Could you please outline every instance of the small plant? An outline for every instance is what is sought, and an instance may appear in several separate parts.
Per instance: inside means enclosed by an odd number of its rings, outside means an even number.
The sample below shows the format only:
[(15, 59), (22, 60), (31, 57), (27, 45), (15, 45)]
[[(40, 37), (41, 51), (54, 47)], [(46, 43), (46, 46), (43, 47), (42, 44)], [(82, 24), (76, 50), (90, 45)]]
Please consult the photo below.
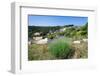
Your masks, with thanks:
[(50, 39), (54, 39), (56, 36), (56, 34), (49, 34), (47, 37)]
[(49, 52), (55, 56), (55, 57), (59, 59), (63, 59), (68, 58), (68, 54), (69, 54), (71, 49), (70, 40), (66, 38), (61, 38), (57, 39), (52, 42), (48, 45), (49, 51)]

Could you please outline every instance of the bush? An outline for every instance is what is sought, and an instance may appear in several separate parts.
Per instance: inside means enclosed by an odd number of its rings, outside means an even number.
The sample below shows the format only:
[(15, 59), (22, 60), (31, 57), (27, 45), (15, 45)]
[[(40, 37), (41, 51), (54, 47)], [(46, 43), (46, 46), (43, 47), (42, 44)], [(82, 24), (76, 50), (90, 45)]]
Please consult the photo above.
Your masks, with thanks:
[(50, 39), (54, 39), (56, 36), (56, 34), (49, 34), (47, 37)]
[(65, 32), (59, 32), (58, 35), (63, 36), (64, 36)]
[(71, 49), (70, 40), (66, 38), (61, 38), (57, 39), (52, 42), (48, 45), (49, 51), (49, 52), (55, 56), (55, 57), (59, 59), (63, 59), (68, 58), (68, 54), (69, 54)]

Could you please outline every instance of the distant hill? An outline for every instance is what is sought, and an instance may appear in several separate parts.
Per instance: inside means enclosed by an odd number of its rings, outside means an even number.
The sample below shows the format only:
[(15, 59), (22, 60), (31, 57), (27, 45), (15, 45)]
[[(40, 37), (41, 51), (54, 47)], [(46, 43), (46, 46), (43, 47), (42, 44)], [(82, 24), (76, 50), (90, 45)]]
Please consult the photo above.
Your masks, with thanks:
[(33, 37), (35, 32), (41, 32), (42, 35), (45, 35), (51, 31), (53, 32), (62, 28), (67, 27), (71, 27), (75, 25), (65, 25), (63, 26), (28, 26), (28, 36), (29, 38)]

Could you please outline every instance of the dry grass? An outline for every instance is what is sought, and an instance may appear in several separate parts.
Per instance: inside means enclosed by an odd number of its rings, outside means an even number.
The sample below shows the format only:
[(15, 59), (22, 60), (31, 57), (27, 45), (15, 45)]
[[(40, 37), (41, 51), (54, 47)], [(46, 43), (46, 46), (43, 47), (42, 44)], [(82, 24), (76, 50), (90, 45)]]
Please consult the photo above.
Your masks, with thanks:
[[(49, 60), (60, 59), (58, 58), (52, 54), (50, 52), (48, 47), (49, 47), (47, 44), (43, 45), (35, 44), (31, 44), (33, 45), (28, 45), (28, 60)], [(71, 48), (68, 54), (67, 53), (67, 58), (63, 58), (66, 59), (78, 59), (82, 58), (82, 59), (84, 58), (88, 58), (88, 43), (86, 42), (82, 42), (82, 40), (80, 44), (73, 44), (70, 46)], [(62, 53), (58, 54), (61, 55), (61, 54)]]
[(48, 48), (47, 45), (43, 45), (34, 44), (30, 45), (27, 47), (29, 48), (28, 51), (28, 60), (43, 60), (56, 59), (48, 52)]
[(86, 42), (81, 42), (81, 44), (74, 44), (72, 45), (75, 52), (74, 53), (73, 58), (88, 58), (88, 43)]

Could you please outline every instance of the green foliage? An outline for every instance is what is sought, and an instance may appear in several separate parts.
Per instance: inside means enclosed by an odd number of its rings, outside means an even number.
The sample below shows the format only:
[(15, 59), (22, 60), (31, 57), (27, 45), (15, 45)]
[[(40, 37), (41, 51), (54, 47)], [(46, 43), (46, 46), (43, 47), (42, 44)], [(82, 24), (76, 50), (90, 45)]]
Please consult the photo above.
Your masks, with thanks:
[(68, 58), (68, 54), (70, 53), (71, 49), (70, 40), (66, 38), (60, 38), (52, 42), (48, 45), (49, 48), (49, 52), (55, 56), (56, 58), (61, 59)]
[(65, 32), (65, 36), (68, 37), (74, 37), (72, 36), (76, 35), (76, 27), (72, 26), (74, 27), (67, 28)]
[(76, 39), (85, 38), (83, 37), (87, 38), (88, 32), (88, 23), (87, 23), (83, 26), (77, 27), (79, 26), (75, 27), (67, 28), (64, 35), (67, 37), (76, 38)]
[(58, 30), (62, 27), (58, 26), (28, 26), (28, 37), (31, 38), (33, 37), (35, 32), (43, 32), (41, 34), (42, 36), (46, 36), (48, 32), (49, 34), (50, 31), (55, 32), (57, 30)]
[(57, 36), (54, 34), (49, 34), (47, 37), (47, 38), (52, 39), (53, 39)]
[[(33, 37), (35, 32), (41, 32), (41, 36), (46, 37), (48, 33), (49, 34), (51, 35), (48, 35), (48, 38), (52, 39), (55, 38), (56, 35), (64, 35), (63, 36), (74, 38), (72, 37), (82, 37), (80, 36), (85, 37), (87, 37), (88, 31), (88, 23), (84, 24), (86, 25), (80, 26), (69, 25), (59, 26), (28, 26), (28, 37), (31, 38)], [(62, 32), (60, 32), (58, 30), (62, 28), (66, 28), (66, 30)], [(56, 31), (57, 31), (58, 31), (56, 34), (55, 36), (55, 34), (50, 34), (50, 31), (52, 31), (52, 33)]]
[(65, 32), (61, 32), (57, 33), (58, 35), (63, 36), (64, 36)]

